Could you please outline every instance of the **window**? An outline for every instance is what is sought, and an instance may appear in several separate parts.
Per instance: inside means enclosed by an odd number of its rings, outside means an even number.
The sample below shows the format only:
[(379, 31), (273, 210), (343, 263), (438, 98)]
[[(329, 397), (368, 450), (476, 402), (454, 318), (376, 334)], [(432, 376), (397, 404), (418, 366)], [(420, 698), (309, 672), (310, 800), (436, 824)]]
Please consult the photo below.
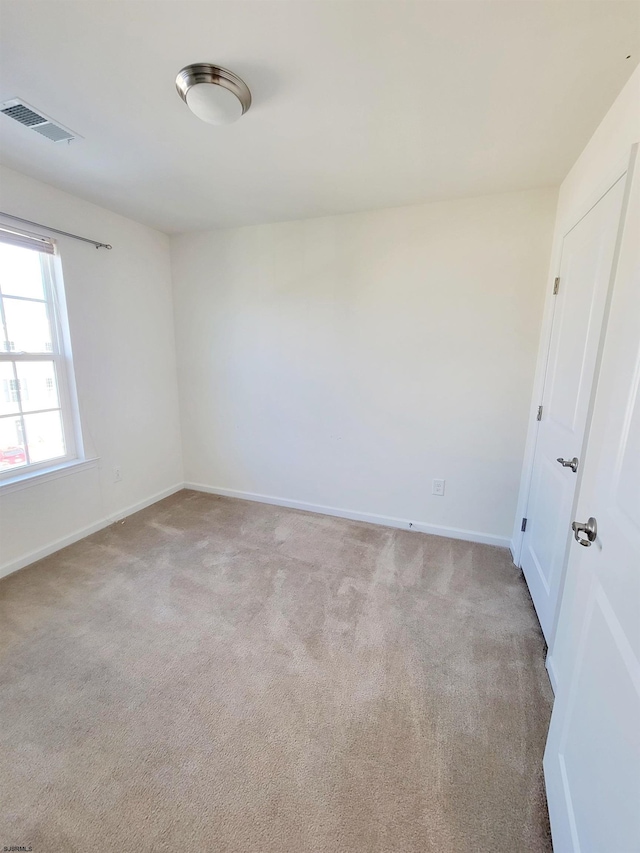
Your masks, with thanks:
[(22, 391), (22, 400), (26, 402), (28, 399), (28, 392), (26, 380), (8, 379), (3, 379), (5, 403), (20, 402), (20, 391)]
[(73, 381), (69, 346), (64, 334), (63, 319), (64, 302), (54, 243), (49, 239), (16, 231), (0, 223), (0, 482), (20, 474), (37, 473), (80, 456), (81, 444), (76, 428), (77, 419), (72, 403)]

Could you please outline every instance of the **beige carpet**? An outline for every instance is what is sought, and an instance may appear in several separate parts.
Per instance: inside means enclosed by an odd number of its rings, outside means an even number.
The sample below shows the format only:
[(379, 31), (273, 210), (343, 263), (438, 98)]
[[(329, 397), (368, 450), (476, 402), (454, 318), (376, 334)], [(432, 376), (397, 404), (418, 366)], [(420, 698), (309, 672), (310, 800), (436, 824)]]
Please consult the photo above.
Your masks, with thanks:
[(0, 845), (32, 845), (34, 853), (177, 851), (196, 853), (499, 853), (551, 850), (540, 766), (552, 697), (543, 663), (543, 642), (525, 586), (506, 550), (184, 491), (1, 581)]

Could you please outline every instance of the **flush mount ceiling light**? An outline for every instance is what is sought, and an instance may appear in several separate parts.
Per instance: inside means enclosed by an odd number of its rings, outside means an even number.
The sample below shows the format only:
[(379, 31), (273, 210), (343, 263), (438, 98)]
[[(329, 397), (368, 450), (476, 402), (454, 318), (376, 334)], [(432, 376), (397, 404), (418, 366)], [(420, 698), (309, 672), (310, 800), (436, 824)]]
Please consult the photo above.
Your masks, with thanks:
[(232, 72), (219, 66), (206, 63), (197, 63), (185, 67), (178, 74), (176, 80), (177, 91), (190, 109), (196, 116), (207, 123), (219, 125), (232, 123), (241, 117), (251, 106), (251, 92), (242, 79)]

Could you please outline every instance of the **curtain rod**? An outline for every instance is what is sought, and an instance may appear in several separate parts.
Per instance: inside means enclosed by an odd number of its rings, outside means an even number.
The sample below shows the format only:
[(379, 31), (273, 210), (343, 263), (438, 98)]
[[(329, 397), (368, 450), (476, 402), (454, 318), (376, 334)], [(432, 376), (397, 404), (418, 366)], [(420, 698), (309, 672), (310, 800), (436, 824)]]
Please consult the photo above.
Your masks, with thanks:
[(0, 216), (31, 225), (59, 234), (94, 245), (96, 249), (103, 248), (110, 250), (112, 249), (112, 245), (93, 240), (48, 226), (26, 219), (6, 213), (0, 211)]

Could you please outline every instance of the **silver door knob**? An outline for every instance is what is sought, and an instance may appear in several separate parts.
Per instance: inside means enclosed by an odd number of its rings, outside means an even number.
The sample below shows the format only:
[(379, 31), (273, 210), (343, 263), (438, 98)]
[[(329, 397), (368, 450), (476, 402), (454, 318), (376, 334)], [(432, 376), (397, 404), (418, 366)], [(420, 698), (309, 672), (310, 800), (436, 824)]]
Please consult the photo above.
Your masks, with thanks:
[[(582, 545), (586, 547), (590, 547), (592, 542), (597, 538), (597, 522), (594, 517), (590, 517), (586, 523), (581, 523), (574, 521), (572, 524), (572, 529), (574, 533), (574, 539)], [(587, 538), (580, 537), (580, 533), (586, 533)]]
[(570, 460), (566, 460), (560, 457), (556, 460), (564, 467), (569, 467), (575, 473), (576, 473), (579, 465), (579, 461), (577, 457), (574, 457)]

